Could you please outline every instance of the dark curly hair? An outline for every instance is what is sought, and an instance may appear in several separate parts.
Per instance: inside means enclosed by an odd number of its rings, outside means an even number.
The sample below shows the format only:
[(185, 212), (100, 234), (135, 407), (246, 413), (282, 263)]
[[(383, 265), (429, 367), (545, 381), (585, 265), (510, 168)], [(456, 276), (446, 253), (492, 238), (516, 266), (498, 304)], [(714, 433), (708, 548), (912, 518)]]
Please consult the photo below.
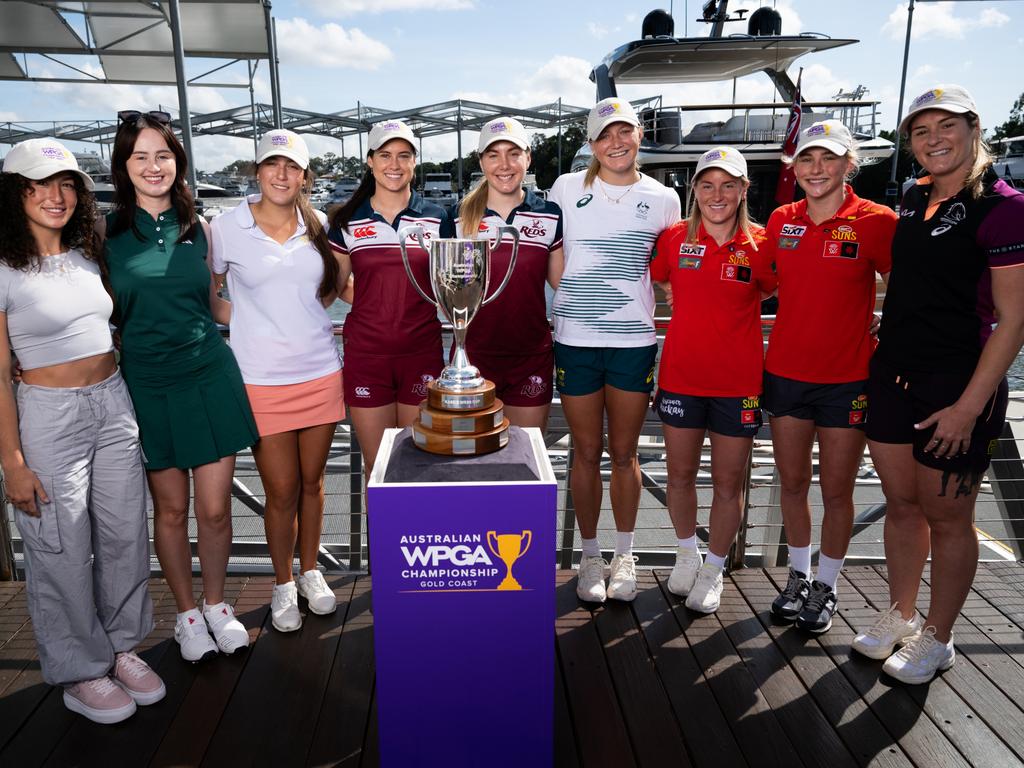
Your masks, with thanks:
[[(39, 266), (41, 255), (38, 244), (30, 228), (23, 201), (33, 181), (17, 173), (1, 173), (0, 178), (0, 224), (0, 262), (13, 269), (27, 271)], [(102, 248), (100, 240), (94, 229), (94, 223), (97, 217), (97, 209), (94, 196), (86, 187), (81, 177), (73, 172), (72, 176), (77, 194), (77, 204), (61, 235), (62, 246), (67, 249), (77, 249), (90, 261), (99, 262)]]
[(130, 229), (139, 240), (145, 239), (134, 224), (137, 207), (137, 194), (127, 170), (127, 163), (133, 151), (139, 134), (146, 128), (151, 128), (161, 135), (175, 159), (176, 175), (170, 191), (171, 203), (176, 213), (179, 224), (179, 235), (177, 242), (194, 239), (197, 220), (193, 195), (185, 182), (188, 172), (188, 160), (183, 147), (169, 126), (143, 115), (135, 119), (122, 122), (118, 127), (111, 155), (111, 171), (114, 188), (113, 203), (114, 218), (106, 233), (108, 239)]

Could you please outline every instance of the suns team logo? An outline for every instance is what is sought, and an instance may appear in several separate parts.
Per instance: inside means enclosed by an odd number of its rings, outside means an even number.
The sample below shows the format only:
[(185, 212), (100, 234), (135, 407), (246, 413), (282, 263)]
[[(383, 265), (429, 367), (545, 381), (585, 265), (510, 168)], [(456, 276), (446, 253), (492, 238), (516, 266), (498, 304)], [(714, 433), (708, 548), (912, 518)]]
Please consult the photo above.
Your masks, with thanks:
[(521, 394), (530, 397), (536, 397), (542, 394), (546, 389), (546, 385), (541, 376), (535, 375), (530, 375), (521, 390)]

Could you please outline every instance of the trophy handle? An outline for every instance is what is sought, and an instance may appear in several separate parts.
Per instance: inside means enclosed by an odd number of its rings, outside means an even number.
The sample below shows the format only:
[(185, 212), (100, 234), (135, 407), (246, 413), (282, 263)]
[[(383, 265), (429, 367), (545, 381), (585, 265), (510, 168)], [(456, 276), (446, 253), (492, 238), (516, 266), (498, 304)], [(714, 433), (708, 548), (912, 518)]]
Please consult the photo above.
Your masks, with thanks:
[(529, 548), (532, 541), (532, 530), (524, 530), (522, 534), (521, 541), (524, 537), (526, 542), (520, 551), (520, 558), (526, 553)]
[(519, 232), (515, 227), (506, 225), (495, 228), (497, 231), (497, 236), (493, 243), (492, 248), (496, 249), (500, 244), (504, 233), (509, 233), (513, 241), (512, 253), (506, 274), (496, 290), (490, 296), (485, 298), (480, 306), (485, 306), (490, 303), (501, 294), (511, 277), (516, 262), (520, 238)]
[(404, 226), (398, 231), (397, 235), (403, 263), (407, 275), (417, 291), (425, 300), (436, 308), (438, 307), (437, 301), (423, 291), (412, 271), (408, 257), (405, 243), (408, 236), (413, 235), (418, 242), (421, 248), (429, 254), (429, 250), (427, 247), (423, 237), (423, 227), (418, 224)]
[[(491, 552), (496, 558), (500, 559), (500, 556), (496, 550), (497, 538), (496, 531), (490, 530), (492, 531), (487, 531), (486, 536), (487, 545)], [(494, 539), (495, 545), (491, 543), (492, 538)]]

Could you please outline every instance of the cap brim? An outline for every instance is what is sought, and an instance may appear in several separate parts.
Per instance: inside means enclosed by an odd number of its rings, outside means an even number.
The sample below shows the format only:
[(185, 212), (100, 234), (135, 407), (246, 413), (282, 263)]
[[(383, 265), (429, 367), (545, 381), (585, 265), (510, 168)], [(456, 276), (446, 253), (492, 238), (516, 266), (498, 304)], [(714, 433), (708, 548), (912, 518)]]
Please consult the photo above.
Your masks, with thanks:
[(500, 134), (489, 138), (486, 142), (482, 142), (478, 147), (478, 154), (482, 153), (493, 144), (502, 141), (507, 141), (517, 146), (521, 149), (526, 150), (530, 149), (529, 144), (522, 138), (507, 134)]
[(839, 141), (825, 137), (810, 140), (801, 146), (799, 146), (794, 158), (798, 156), (808, 149), (818, 147), (825, 149), (838, 156), (842, 156), (848, 154), (850, 148)]
[(943, 104), (937, 105), (933, 104), (929, 104), (907, 114), (900, 123), (897, 130), (899, 134), (904, 134), (908, 133), (910, 123), (915, 117), (921, 113), (930, 110), (934, 110), (945, 111), (954, 114), (965, 114), (976, 111), (969, 107), (951, 104)]
[(30, 170), (6, 171), (7, 172), (15, 173), (29, 179), (37, 181), (45, 179), (60, 173), (72, 173), (77, 175), (82, 179), (85, 186), (91, 192), (94, 188), (94, 181), (89, 175), (79, 169), (73, 168), (69, 168), (65, 165), (58, 163), (45, 163), (34, 167)]
[(367, 147), (372, 151), (377, 151), (392, 141), (401, 140), (407, 143), (412, 149), (415, 154), (416, 148), (414, 141), (410, 138), (402, 135), (393, 135), (388, 137), (374, 146)]
[(588, 135), (588, 141), (595, 141), (605, 129), (608, 126), (615, 123), (625, 123), (634, 127), (640, 127), (639, 119), (625, 117), (617, 114), (603, 120), (596, 125), (594, 131)]
[(706, 171), (715, 168), (720, 169), (728, 173), (735, 178), (742, 178), (747, 175), (739, 169), (722, 161), (715, 160), (708, 163), (702, 167), (694, 174), (694, 182), (702, 174)]
[(308, 167), (308, 159), (305, 160), (295, 153), (289, 150), (273, 148), (257, 158), (257, 165), (272, 157), (281, 156), (291, 160), (297, 164), (305, 171)]

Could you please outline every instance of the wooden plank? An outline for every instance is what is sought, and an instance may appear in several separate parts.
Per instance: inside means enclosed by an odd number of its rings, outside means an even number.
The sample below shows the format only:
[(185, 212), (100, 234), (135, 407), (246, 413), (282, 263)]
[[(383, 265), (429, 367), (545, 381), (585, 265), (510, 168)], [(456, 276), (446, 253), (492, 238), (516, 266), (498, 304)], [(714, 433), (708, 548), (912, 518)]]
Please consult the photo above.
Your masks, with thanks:
[(575, 594), (576, 574), (572, 571), (557, 571), (555, 628), (559, 654), (564, 661), (563, 669), (569, 706), (576, 732), (582, 734), (579, 745), (581, 763), (589, 768), (625, 768), (636, 765), (623, 715), (610, 680), (610, 675), (590, 611), (583, 607)]
[(763, 627), (776, 644), (859, 765), (884, 766), (913, 766), (901, 748), (893, 749), (894, 740), (857, 692), (814, 638), (790, 625), (786, 626), (774, 623), (763, 609), (774, 599), (778, 592), (761, 569), (741, 569), (731, 573), (732, 581), (750, 605), (756, 609)]
[(638, 571), (639, 593), (632, 606), (659, 676), (668, 695), (669, 703), (688, 745), (691, 762), (698, 768), (720, 768), (724, 766), (745, 766), (747, 762), (726, 718), (715, 699), (713, 690), (673, 616), (673, 610), (658, 587), (654, 574), (649, 571)]
[[(848, 581), (841, 580), (839, 586), (839, 609), (830, 631), (817, 636), (817, 640), (829, 655), (834, 663), (869, 706), (874, 714), (915, 765), (949, 767), (970, 765), (928, 717), (922, 716), (921, 708), (908, 692), (905, 686), (889, 686), (880, 680), (881, 662), (871, 660), (851, 652), (850, 645), (855, 635), (850, 619), (860, 627), (875, 619), (876, 611), (865, 603), (859, 594)], [(777, 568), (765, 571), (779, 591), (786, 585), (787, 569)]]
[(360, 759), (360, 768), (379, 768), (380, 763), (379, 744), (378, 717), (376, 696), (374, 687), (374, 693), (372, 697), (365, 741)]
[[(594, 612), (594, 623), (602, 643), (607, 664), (638, 764), (655, 768), (668, 765), (687, 767), (691, 765), (678, 724), (674, 716), (663, 684), (649, 655), (641, 633), (628, 603), (610, 600)], [(656, 583), (652, 580), (646, 587), (660, 593)]]
[(329, 578), (328, 583), (339, 599), (338, 609), (331, 615), (319, 616), (307, 611), (300, 630), (284, 634), (272, 628), (270, 614), (267, 610), (260, 638), (250, 652), (248, 660), (206, 749), (201, 765), (220, 767), (233, 764), (303, 765), (311, 742), (348, 608), (355, 579), (349, 576)]
[[(726, 582), (717, 616), (746, 666), (805, 764), (812, 765), (828, 763), (831, 768), (858, 765), (854, 759), (778, 648), (764, 629), (764, 624), (770, 621), (768, 614), (769, 599), (752, 609), (730, 578)], [(813, 653), (815, 648), (809, 645), (804, 652)]]
[(364, 753), (374, 682), (373, 619), (371, 609), (371, 579), (365, 576), (355, 580), (345, 621), (307, 757), (308, 765), (359, 766)]
[(560, 768), (581, 768), (576, 742), (576, 734), (574, 729), (566, 691), (561, 659), (556, 642), (555, 654), (556, 662), (554, 702), (554, 765)]
[[(998, 734), (986, 725), (982, 711), (991, 716), (992, 711), (1007, 711), (1007, 706), (1015, 710), (998, 690), (989, 684), (967, 660), (961, 659), (952, 669), (940, 674), (927, 685), (896, 686), (905, 688), (924, 713), (928, 715), (947, 739), (975, 765), (990, 766), (1006, 766), (1021, 765), (1020, 760), (1002, 740)], [(852, 571), (846, 578), (875, 607), (888, 606), (889, 596), (887, 585), (878, 578), (868, 576), (862, 571)], [(975, 691), (980, 687), (988, 687), (990, 696), (1002, 701), (1002, 707), (997, 700), (987, 704), (966, 700), (957, 690)], [(919, 605), (927, 604), (929, 598), (927, 585), (923, 583), (919, 596)], [(1020, 712), (1016, 711), (1012, 719), (1019, 723)]]
[(168, 687), (167, 703), (171, 710), (172, 718), (163, 732), (151, 761), (151, 765), (198, 765), (217, 726), (226, 703), (258, 643), (260, 629), (269, 609), (268, 603), (273, 581), (270, 577), (250, 578), (241, 585), (233, 606), (237, 617), (249, 631), (251, 648), (228, 657), (217, 658), (197, 665), (183, 661), (173, 640), (167, 641), (169, 645), (159, 669)]
[(979, 563), (978, 569), (972, 589), (987, 601), (1004, 616), (1008, 619), (1007, 625), (1011, 631), (1024, 629), (1024, 568), (1015, 563)]
[(750, 765), (789, 768), (802, 762), (748, 668), (742, 662), (717, 617), (713, 615), (700, 615), (688, 611), (681, 600), (667, 591), (668, 572), (654, 571), (660, 587), (709, 685), (726, 720), (731, 724), (738, 744)]

